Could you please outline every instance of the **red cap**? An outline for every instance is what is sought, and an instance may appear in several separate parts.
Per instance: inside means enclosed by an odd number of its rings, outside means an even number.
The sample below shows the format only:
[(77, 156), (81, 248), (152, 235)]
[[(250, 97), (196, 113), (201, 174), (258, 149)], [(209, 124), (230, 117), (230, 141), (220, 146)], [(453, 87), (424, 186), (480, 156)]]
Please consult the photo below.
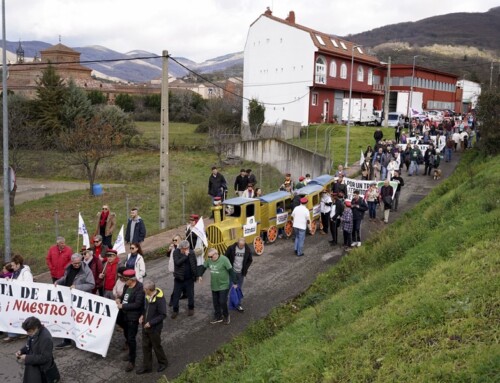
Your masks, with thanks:
[(299, 181), (302, 181), (306, 178), (304, 176), (300, 176), (299, 179)]
[(199, 216), (195, 214), (191, 214), (190, 216), (190, 220), (197, 221), (199, 220)]
[(127, 278), (135, 278), (135, 270), (132, 269), (128, 269), (123, 272), (123, 276)]
[(344, 201), (345, 205), (345, 206), (350, 207), (351, 207), (351, 201), (350, 200), (346, 200)]
[(217, 196), (219, 197), (214, 197), (215, 202), (216, 201), (220, 201), (221, 199), (221, 197)]
[(308, 201), (309, 200), (305, 197), (303, 197), (300, 199), (300, 203), (302, 204), (306, 204)]
[(105, 254), (108, 255), (108, 254), (117, 255), (117, 250), (112, 249), (108, 249)]

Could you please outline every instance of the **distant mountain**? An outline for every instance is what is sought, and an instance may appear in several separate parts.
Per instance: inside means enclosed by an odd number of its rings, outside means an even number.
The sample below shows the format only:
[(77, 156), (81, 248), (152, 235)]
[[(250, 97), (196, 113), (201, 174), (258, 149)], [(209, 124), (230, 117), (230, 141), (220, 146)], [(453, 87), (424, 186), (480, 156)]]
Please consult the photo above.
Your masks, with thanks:
[[(119, 79), (125, 82), (148, 82), (161, 76), (162, 66), (162, 59), (153, 53), (142, 50), (136, 50), (126, 53), (121, 53), (99, 45), (79, 47), (71, 47), (81, 53), (81, 61), (104, 61), (84, 63), (84, 65), (94, 69), (96, 77), (102, 77)], [(181, 64), (194, 71), (201, 73), (208, 73), (224, 71), (236, 66), (243, 67), (243, 52), (237, 52), (208, 60), (202, 63), (197, 63), (186, 58), (174, 58)], [(36, 55), (40, 57), (40, 51), (48, 48), (53, 45), (40, 41), (22, 41), (21, 44), (28, 62)], [(189, 74), (188, 70), (170, 59), (169, 64), (169, 74), (174, 77), (181, 78)], [(15, 57), (19, 42), (7, 42), (7, 49), (10, 57)], [(242, 71), (234, 74), (231, 70), (230, 76), (242, 76)], [(106, 60), (122, 60), (124, 61), (108, 61)]]
[[(369, 49), (383, 61), (387, 61), (389, 55), (394, 63), (411, 64), (415, 55), (419, 55), (416, 64), (455, 74), (461, 78), (483, 83), (489, 83), (491, 62), (499, 62), (500, 50), (500, 6), (483, 13), (454, 13), (427, 18), (416, 22), (407, 22), (389, 25), (357, 34), (349, 35), (344, 37)], [(498, 81), (498, 69), (494, 74), (494, 81)]]

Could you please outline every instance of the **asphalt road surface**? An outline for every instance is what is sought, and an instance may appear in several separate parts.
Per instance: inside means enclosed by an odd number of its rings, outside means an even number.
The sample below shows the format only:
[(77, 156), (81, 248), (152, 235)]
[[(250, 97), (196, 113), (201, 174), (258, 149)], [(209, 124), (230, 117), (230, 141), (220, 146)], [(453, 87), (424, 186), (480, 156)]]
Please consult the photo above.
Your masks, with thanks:
[[(169, 379), (174, 378), (182, 372), (187, 364), (198, 361), (241, 332), (252, 322), (266, 316), (272, 308), (300, 294), (313, 282), (318, 274), (333, 266), (344, 255), (341, 246), (330, 246), (328, 241), (331, 237), (317, 234), (313, 237), (307, 235), (305, 243), (305, 257), (295, 257), (292, 240), (278, 240), (273, 244), (266, 246), (265, 253), (259, 257), (254, 257), (254, 261), (245, 280), (243, 305), (245, 309), (245, 313), (231, 312), (231, 323), (227, 325), (220, 324), (212, 325), (208, 322), (213, 316), (209, 274), (205, 274), (203, 281), (195, 285), (195, 315), (187, 318), (187, 300), (181, 300), (180, 313), (176, 319), (170, 319), (171, 309), (165, 322), (162, 336), (169, 363), (166, 374)], [(124, 369), (127, 362), (120, 361), (123, 355), (121, 349), (124, 343), (123, 333), (115, 329), (108, 353), (106, 358), (74, 348), (54, 351), (56, 362), (61, 372), (62, 382), (82, 383), (113, 382), (153, 382), (162, 375), (155, 373), (137, 376), (134, 372), (126, 373)], [(455, 167), (458, 157), (454, 156), (452, 163), (441, 162), (442, 179), (437, 181), (428, 176), (418, 176), (408, 177), (404, 171), (403, 176), (406, 184), (401, 194), (399, 211), (391, 214), (389, 221), (393, 221), (427, 195), (430, 190), (449, 175)], [(17, 363), (14, 355), (23, 345), (23, 339), (8, 344), (0, 343), (0, 382), (22, 382), (23, 366)], [(167, 269), (168, 257), (147, 262), (148, 278), (153, 278), (168, 298), (173, 289), (173, 278)], [(375, 234), (387, 227), (381, 222), (370, 222), (366, 213), (362, 228), (362, 241)], [(135, 369), (140, 369), (142, 360), (141, 335), (139, 331), (138, 338), (138, 358)], [(356, 252), (352, 251), (349, 256), (356, 256)], [(378, 210), (378, 217), (382, 217), (382, 212)], [(154, 361), (153, 370), (157, 367)]]

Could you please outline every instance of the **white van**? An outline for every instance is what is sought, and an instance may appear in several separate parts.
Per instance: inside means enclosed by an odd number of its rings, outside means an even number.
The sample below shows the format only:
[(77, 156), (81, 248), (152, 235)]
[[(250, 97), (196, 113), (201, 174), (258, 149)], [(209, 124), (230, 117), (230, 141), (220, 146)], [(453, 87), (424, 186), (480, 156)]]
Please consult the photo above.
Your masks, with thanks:
[(399, 113), (395, 112), (392, 112), (388, 113), (388, 127), (395, 127), (398, 125), (400, 116)]

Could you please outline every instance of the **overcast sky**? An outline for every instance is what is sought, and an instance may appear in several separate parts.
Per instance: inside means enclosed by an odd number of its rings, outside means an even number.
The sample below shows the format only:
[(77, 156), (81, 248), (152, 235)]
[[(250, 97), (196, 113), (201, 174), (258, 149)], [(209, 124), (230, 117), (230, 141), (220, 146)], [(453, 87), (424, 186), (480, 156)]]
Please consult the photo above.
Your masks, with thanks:
[(500, 5), (500, 0), (377, 0), (187, 0), (181, 1), (169, 0), (6, 0), (6, 15), (7, 39), (11, 41), (24, 40), (39, 40), (56, 44), (61, 34), (63, 44), (73, 47), (93, 45), (100, 45), (124, 53), (133, 50), (144, 50), (158, 54), (165, 48), (174, 56), (181, 56), (199, 62), (222, 55), (243, 50), (249, 25), (269, 6), (276, 17), (285, 18), (290, 10), (295, 10), (297, 23), (325, 32), (342, 36), (369, 30), (378, 27), (405, 21), (414, 21), (437, 15), (458, 12), (484, 12), (493, 7)]

